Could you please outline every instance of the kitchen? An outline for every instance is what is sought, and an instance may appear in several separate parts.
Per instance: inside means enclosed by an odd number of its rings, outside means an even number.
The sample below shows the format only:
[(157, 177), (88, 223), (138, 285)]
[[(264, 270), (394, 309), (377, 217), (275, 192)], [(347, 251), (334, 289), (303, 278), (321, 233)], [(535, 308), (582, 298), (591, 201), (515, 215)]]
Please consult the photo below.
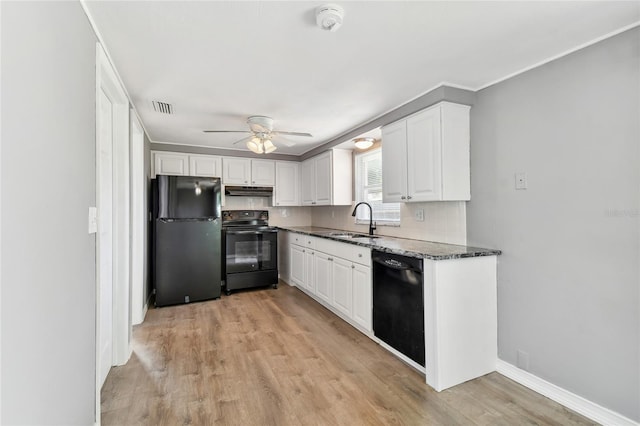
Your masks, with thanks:
[[(439, 241), (450, 236), (465, 244), (503, 250), (498, 259), (498, 357), (506, 369), (528, 360), (531, 374), (591, 403), (619, 419), (638, 423), (638, 293), (637, 266), (638, 253), (637, 96), (637, 14), (625, 23), (609, 28), (601, 27), (588, 39), (563, 48), (546, 59), (583, 45), (582, 49), (477, 91), (471, 110), (471, 202), (427, 202), (400, 206), (401, 228), (378, 227), (379, 234)], [(75, 369), (94, 375), (94, 333), (89, 325), (95, 317), (94, 292), (86, 283), (95, 283), (94, 237), (86, 234), (86, 208), (95, 204), (95, 150), (85, 142), (95, 140), (93, 110), (95, 99), (95, 36), (78, 4), (61, 5), (2, 5), (3, 105), (16, 105), (13, 115), (3, 107), (2, 195), (3, 243), (36, 242), (46, 273), (29, 267), (23, 250), (3, 249), (2, 339), (3, 421), (13, 424), (24, 418), (31, 423), (86, 423), (93, 415), (92, 381)], [(66, 204), (55, 218), (61, 226), (37, 226), (37, 240), (32, 227), (39, 222), (33, 212), (22, 207), (20, 192), (6, 182), (20, 182), (26, 187), (39, 187), (52, 173), (63, 182), (70, 177), (60, 168), (53, 171), (45, 160), (56, 159), (83, 182), (74, 194), (58, 194), (61, 199), (45, 198), (52, 205)], [(367, 225), (354, 225), (350, 206), (270, 208), (270, 225), (327, 227), (367, 233)], [(16, 107), (32, 100), (39, 126), (24, 126), (24, 111)], [(23, 46), (42, 54), (24, 59), (8, 40), (20, 33)], [(49, 395), (50, 380), (64, 384), (67, 396), (77, 396), (72, 407), (62, 395)], [(76, 103), (57, 113), (52, 105), (61, 98), (61, 90)], [(20, 307), (34, 303), (40, 315), (25, 319)], [(358, 14), (347, 8), (343, 27), (335, 35), (347, 30)], [(526, 173), (527, 190), (515, 190), (515, 174)], [(27, 398), (42, 401), (40, 410), (25, 410)], [(50, 17), (66, 22), (75, 30), (73, 38)], [(49, 66), (61, 72), (43, 77), (35, 72)], [(303, 121), (280, 129), (306, 132)], [(38, 367), (28, 363), (24, 350), (39, 357)], [(180, 152), (205, 154), (197, 148), (180, 145)], [(147, 165), (152, 151), (165, 144), (148, 143)], [(41, 284), (49, 282), (67, 290), (63, 294)], [(72, 218), (82, 225), (84, 235), (68, 223)], [(241, 129), (242, 119), (232, 127), (230, 123), (219, 129)], [(55, 250), (59, 241), (67, 241), (67, 251)], [(25, 176), (24, 167), (32, 163), (33, 175)], [(357, 129), (345, 138), (356, 138), (365, 129)], [(75, 306), (69, 305), (69, 297), (86, 302)], [(56, 35), (47, 43), (38, 34)], [(276, 153), (267, 158), (290, 161)], [(44, 54), (59, 46), (55, 57)], [(43, 158), (30, 156), (35, 147)], [(136, 60), (129, 60), (122, 67), (135, 66)], [(423, 209), (424, 223), (415, 220)], [(64, 271), (78, 271), (75, 279)], [(26, 142), (6, 145), (10, 139)], [(9, 325), (20, 323), (21, 332)], [(83, 340), (82, 350), (72, 350)], [(319, 153), (311, 151), (305, 155), (310, 158)], [(119, 72), (127, 74), (114, 59)]]

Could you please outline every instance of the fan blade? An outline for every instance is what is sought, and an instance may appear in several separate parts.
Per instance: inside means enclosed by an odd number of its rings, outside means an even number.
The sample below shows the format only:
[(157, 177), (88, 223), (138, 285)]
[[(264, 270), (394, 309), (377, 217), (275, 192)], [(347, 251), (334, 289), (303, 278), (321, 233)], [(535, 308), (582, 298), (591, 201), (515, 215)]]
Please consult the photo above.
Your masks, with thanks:
[(252, 132), (244, 130), (243, 131), (237, 130), (203, 130), (204, 133), (252, 133)]
[(233, 143), (233, 145), (236, 145), (243, 142), (246, 142), (252, 139), (253, 138), (253, 134), (252, 136), (246, 137), (243, 138)]
[(311, 137), (313, 136), (309, 133), (296, 132), (280, 131), (273, 131), (270, 133), (278, 135), (302, 136), (300, 137)]

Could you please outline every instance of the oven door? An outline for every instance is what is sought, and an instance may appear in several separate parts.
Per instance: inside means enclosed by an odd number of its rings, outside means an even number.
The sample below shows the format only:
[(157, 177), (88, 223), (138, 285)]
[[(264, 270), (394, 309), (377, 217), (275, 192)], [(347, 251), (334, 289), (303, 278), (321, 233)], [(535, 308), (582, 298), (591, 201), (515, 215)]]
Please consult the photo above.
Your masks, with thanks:
[(256, 271), (271, 270), (277, 269), (277, 230), (226, 230), (225, 234), (226, 266), (226, 274), (240, 273)]

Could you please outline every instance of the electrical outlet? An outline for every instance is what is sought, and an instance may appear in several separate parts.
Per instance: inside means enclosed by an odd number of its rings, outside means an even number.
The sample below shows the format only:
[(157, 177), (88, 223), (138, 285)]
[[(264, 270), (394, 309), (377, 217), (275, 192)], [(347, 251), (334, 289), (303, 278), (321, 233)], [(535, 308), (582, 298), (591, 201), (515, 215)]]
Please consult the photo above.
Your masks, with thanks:
[(523, 351), (519, 350), (517, 350), (517, 358), (516, 363), (518, 368), (523, 369), (521, 370), (529, 371), (529, 354)]
[(523, 190), (527, 189), (527, 178), (526, 173), (522, 172), (520, 173), (516, 173), (515, 176), (515, 189), (518, 190)]
[(424, 221), (424, 209), (417, 209), (415, 212), (415, 220), (420, 222)]

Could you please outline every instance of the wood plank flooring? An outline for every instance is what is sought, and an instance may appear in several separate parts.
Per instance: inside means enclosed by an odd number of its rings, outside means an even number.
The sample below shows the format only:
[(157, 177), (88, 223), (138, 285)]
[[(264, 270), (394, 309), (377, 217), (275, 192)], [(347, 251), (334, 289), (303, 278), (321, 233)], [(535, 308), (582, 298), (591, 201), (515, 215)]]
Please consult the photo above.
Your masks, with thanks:
[(282, 283), (277, 290), (268, 289), (235, 293), (219, 300), (150, 310), (144, 323), (134, 328), (132, 357), (126, 365), (111, 370), (102, 391), (102, 425), (448, 425), (585, 425), (595, 423), (496, 373), (491, 374), (438, 393), (425, 384), (424, 377), (295, 288)]

